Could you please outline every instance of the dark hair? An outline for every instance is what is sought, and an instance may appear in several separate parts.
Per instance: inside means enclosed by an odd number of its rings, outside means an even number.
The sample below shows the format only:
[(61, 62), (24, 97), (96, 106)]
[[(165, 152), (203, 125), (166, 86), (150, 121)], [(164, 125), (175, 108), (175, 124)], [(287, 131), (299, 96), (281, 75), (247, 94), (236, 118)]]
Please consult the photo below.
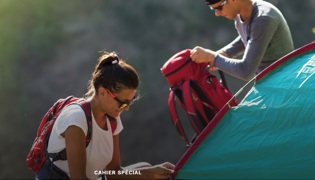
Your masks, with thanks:
[(205, 0), (205, 2), (207, 5), (211, 5), (219, 2), (222, 0)]
[(91, 97), (95, 93), (97, 93), (99, 87), (103, 87), (108, 89), (113, 92), (118, 93), (124, 88), (133, 89), (137, 89), (139, 82), (139, 77), (136, 71), (132, 66), (128, 64), (123, 60), (119, 58), (115, 52), (110, 52), (102, 51), (101, 55), (98, 59), (98, 63), (95, 68), (90, 81), (88, 85), (88, 91), (84, 97)]

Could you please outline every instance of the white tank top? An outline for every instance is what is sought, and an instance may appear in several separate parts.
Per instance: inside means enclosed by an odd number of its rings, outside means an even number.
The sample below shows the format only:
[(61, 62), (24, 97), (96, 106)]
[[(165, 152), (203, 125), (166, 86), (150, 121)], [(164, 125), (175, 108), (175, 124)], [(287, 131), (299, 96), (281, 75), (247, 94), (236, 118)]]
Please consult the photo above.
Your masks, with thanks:
[[(96, 122), (92, 112), (92, 133), (91, 140), (86, 150), (87, 163), (86, 168), (86, 174), (89, 179), (97, 179), (98, 175), (95, 174), (95, 171), (99, 171), (104, 169), (110, 162), (112, 158), (113, 154), (113, 135), (117, 135), (121, 132), (123, 128), (120, 117), (117, 118), (117, 126), (115, 131), (113, 134), (110, 123), (108, 118), (107, 123), (108, 130), (104, 130), (99, 127)], [(48, 152), (53, 153), (58, 152), (65, 148), (65, 139), (61, 135), (68, 127), (74, 125), (81, 128), (87, 136), (87, 124), (86, 117), (82, 108), (78, 105), (70, 105), (63, 110), (57, 118), (53, 128), (51, 134), (48, 145)], [(67, 173), (70, 178), (68, 163), (66, 161), (55, 161), (54, 163), (62, 170)]]

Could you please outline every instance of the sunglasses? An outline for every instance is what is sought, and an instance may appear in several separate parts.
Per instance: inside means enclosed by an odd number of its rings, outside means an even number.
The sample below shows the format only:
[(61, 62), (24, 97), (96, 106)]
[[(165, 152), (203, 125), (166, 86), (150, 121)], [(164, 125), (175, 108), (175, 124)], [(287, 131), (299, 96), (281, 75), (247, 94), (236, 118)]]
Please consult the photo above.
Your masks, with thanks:
[(109, 90), (105, 88), (107, 92), (108, 92), (111, 97), (119, 103), (119, 105), (118, 109), (123, 109), (129, 106), (130, 106), (136, 101), (140, 99), (140, 96), (138, 94), (134, 96), (132, 100), (130, 101), (124, 102), (118, 99), (116, 95), (115, 95)]
[(208, 4), (210, 9), (214, 11), (222, 11), (222, 10), (224, 6), (227, 2), (229, 0), (226, 0), (222, 2), (219, 6), (214, 8), (212, 7)]

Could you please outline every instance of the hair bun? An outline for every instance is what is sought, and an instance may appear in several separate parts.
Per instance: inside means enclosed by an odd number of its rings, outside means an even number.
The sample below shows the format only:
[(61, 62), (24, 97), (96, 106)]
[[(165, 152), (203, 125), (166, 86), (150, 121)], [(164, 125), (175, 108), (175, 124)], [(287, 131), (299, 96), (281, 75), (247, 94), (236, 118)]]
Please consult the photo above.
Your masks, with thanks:
[(112, 59), (111, 64), (117, 64), (119, 61), (117, 58), (113, 60)]

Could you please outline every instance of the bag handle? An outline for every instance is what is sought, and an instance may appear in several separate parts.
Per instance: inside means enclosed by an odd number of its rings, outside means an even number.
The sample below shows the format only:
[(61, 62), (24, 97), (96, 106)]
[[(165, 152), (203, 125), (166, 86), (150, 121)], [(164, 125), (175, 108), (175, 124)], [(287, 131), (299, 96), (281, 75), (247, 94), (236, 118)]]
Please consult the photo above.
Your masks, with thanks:
[(218, 72), (220, 76), (221, 81), (223, 86), (228, 90), (227, 82), (226, 81), (225, 76), (222, 70), (218, 70)]

